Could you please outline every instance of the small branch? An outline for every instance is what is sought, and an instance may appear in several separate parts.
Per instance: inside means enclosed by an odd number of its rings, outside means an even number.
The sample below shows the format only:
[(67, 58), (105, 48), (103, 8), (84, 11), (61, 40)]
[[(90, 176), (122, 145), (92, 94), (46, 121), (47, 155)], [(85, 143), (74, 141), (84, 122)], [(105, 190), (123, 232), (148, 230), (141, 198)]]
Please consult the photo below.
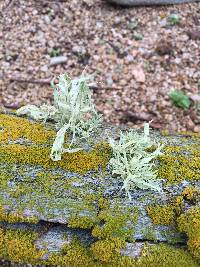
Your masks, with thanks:
[[(25, 83), (35, 84), (50, 85), (50, 83), (52, 79), (53, 78), (49, 78), (37, 80), (29, 79), (29, 80), (18, 77), (8, 77), (1, 75), (0, 74), (0, 78), (8, 79), (10, 82)], [(103, 87), (91, 85), (92, 86), (89, 86), (92, 90), (97, 91), (100, 89), (109, 90), (120, 90), (123, 88), (116, 87), (112, 87), (106, 86), (108, 87)]]
[(104, 86), (106, 87), (98, 86), (89, 86), (92, 90), (97, 91), (100, 89), (107, 90), (120, 90), (123, 89), (118, 87), (114, 87)]
[(47, 78), (49, 79), (37, 80), (30, 80), (32, 79), (28, 80), (20, 78), (10, 78), (9, 80), (12, 82), (25, 83), (40, 84), (50, 84), (51, 80), (52, 79)]
[(124, 120), (133, 121), (133, 122), (137, 120), (144, 121), (150, 121), (151, 119), (151, 117), (147, 114), (143, 114), (135, 113), (131, 111), (127, 111), (119, 110), (124, 112), (123, 117), (122, 119)]

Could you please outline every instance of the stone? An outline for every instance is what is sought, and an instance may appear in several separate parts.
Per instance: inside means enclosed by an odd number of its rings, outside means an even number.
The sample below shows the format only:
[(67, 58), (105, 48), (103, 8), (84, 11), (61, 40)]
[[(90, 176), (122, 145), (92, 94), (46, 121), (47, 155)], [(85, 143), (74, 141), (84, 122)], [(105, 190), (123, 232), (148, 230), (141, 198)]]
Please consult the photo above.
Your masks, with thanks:
[(194, 2), (199, 2), (200, 0), (105, 0), (108, 2), (124, 6), (134, 6), (151, 5), (163, 5), (176, 4), (180, 4)]
[(65, 56), (59, 56), (55, 57), (52, 57), (50, 60), (50, 61), (49, 65), (52, 66), (66, 63), (67, 61), (67, 57)]
[(161, 39), (161, 41), (160, 39), (156, 45), (155, 50), (160, 56), (169, 55), (173, 53), (174, 49), (173, 45), (171, 41), (165, 39)]
[(190, 39), (195, 40), (200, 40), (200, 28), (198, 29), (194, 29), (187, 32), (188, 35)]

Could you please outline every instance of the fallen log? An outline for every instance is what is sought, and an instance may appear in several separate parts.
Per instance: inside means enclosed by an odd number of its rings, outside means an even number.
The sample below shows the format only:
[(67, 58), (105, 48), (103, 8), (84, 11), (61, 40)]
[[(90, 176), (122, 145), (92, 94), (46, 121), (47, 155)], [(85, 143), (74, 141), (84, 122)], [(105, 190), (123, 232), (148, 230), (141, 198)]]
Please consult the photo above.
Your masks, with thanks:
[(200, 256), (200, 236), (199, 232), (200, 220), (200, 134), (183, 133), (174, 135), (161, 134), (154, 132), (153, 137), (165, 143), (164, 154), (156, 159), (158, 178), (162, 180), (163, 193), (137, 189), (131, 190), (131, 201), (121, 189), (123, 183), (120, 178), (112, 175), (109, 166), (109, 160), (111, 156), (111, 150), (106, 140), (108, 136), (118, 137), (121, 128), (104, 125), (96, 136), (91, 137), (90, 142), (86, 143), (82, 140), (77, 140), (78, 144), (84, 146), (84, 151), (64, 154), (61, 161), (53, 162), (50, 158), (50, 151), (55, 135), (54, 125), (50, 123), (43, 124), (11, 114), (0, 113), (0, 258), (22, 263), (70, 266), (157, 266), (165, 267), (170, 266), (199, 266)]

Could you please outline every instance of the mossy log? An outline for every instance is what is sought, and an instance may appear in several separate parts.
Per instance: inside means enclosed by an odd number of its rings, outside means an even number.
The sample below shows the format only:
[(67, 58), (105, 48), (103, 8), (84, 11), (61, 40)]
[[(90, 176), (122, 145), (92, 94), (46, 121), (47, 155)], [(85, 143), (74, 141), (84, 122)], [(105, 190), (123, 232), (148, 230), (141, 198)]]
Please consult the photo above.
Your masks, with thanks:
[(162, 180), (163, 193), (156, 193), (149, 190), (136, 189), (131, 191), (131, 201), (121, 189), (122, 183), (121, 178), (112, 176), (108, 165), (111, 154), (111, 150), (106, 140), (108, 135), (117, 136), (122, 128), (105, 126), (87, 142), (77, 140), (78, 144), (84, 146), (84, 150), (73, 154), (67, 153), (63, 156), (61, 161), (53, 162), (50, 158), (50, 150), (56, 133), (53, 124), (49, 123), (43, 124), (1, 112), (0, 117), (0, 258), (18, 262), (67, 266), (136, 266), (140, 267), (149, 266), (167, 267), (200, 266), (200, 177), (200, 134), (182, 133), (174, 135), (153, 133), (151, 137), (165, 143), (164, 154), (156, 159), (158, 178)]

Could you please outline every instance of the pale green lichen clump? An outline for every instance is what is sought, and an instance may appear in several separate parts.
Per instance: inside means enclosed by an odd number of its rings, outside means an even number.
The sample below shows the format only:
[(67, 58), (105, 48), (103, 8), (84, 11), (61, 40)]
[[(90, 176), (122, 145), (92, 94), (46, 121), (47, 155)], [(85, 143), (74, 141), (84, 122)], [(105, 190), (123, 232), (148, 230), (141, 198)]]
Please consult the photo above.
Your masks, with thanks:
[[(71, 147), (74, 143), (76, 136), (78, 136), (81, 138), (89, 138), (92, 132), (96, 131), (99, 126), (101, 122), (101, 116), (97, 112), (91, 98), (91, 93), (89, 88), (85, 82), (91, 78), (82, 76), (76, 79), (72, 80), (65, 74), (63, 74), (58, 77), (58, 84), (54, 84), (54, 79), (51, 84), (54, 90), (54, 106), (46, 105), (45, 104), (40, 107), (37, 107), (33, 105), (28, 105), (21, 108), (17, 110), (17, 115), (27, 115), (37, 120), (45, 120), (50, 119), (56, 122), (56, 125), (59, 130), (58, 131), (52, 147), (51, 154), (51, 159), (55, 161), (61, 160), (61, 155), (66, 152), (70, 153), (73, 152), (77, 152), (83, 149), (82, 147), (72, 149)], [(64, 148), (65, 139), (65, 135), (67, 131), (71, 133), (72, 137), (71, 142), (68, 148)]]
[[(16, 113), (20, 115), (28, 115), (37, 120), (45, 120), (50, 119), (54, 120), (59, 128), (51, 150), (51, 160), (56, 161), (61, 160), (61, 155), (65, 152), (78, 152), (84, 148), (70, 148), (74, 143), (76, 134), (81, 138), (89, 138), (90, 134), (98, 128), (101, 121), (101, 117), (98, 114), (92, 102), (90, 90), (86, 83), (89, 78), (81, 76), (81, 77), (77, 79), (71, 80), (67, 75), (63, 74), (58, 77), (58, 84), (54, 85), (54, 79), (52, 82), (52, 86), (54, 90), (54, 106), (50, 106), (44, 105), (39, 108), (35, 106), (30, 105), (20, 108)], [(118, 144), (112, 139), (109, 140), (110, 145), (113, 150), (113, 156), (110, 163), (114, 174), (120, 175), (123, 179), (123, 187), (130, 199), (130, 190), (135, 187), (139, 187), (141, 189), (148, 189), (161, 191), (161, 187), (159, 181), (155, 179), (156, 177), (156, 173), (153, 169), (154, 165), (152, 161), (154, 158), (161, 154), (162, 145), (158, 144), (156, 148), (153, 152), (146, 150), (154, 144), (156, 144), (150, 140), (149, 133), (149, 124), (146, 122), (144, 129), (144, 134), (141, 135), (132, 131), (125, 134), (121, 133), (120, 140)], [(68, 148), (64, 148), (65, 138), (65, 134), (68, 130), (72, 135), (72, 139)]]
[(157, 156), (162, 154), (161, 151), (164, 145), (157, 144), (155, 149), (151, 152), (147, 149), (151, 147), (156, 144), (150, 138), (149, 135), (149, 125), (147, 122), (144, 127), (144, 134), (139, 134), (136, 132), (132, 131), (125, 133), (121, 133), (120, 138), (118, 143), (113, 139), (110, 138), (109, 143), (113, 151), (113, 156), (110, 161), (111, 168), (113, 173), (121, 176), (123, 180), (123, 188), (131, 199), (130, 190), (135, 187), (142, 189), (149, 189), (159, 191), (161, 191), (161, 186), (158, 180), (156, 180), (156, 171), (153, 171), (154, 163), (151, 161), (157, 157)]

